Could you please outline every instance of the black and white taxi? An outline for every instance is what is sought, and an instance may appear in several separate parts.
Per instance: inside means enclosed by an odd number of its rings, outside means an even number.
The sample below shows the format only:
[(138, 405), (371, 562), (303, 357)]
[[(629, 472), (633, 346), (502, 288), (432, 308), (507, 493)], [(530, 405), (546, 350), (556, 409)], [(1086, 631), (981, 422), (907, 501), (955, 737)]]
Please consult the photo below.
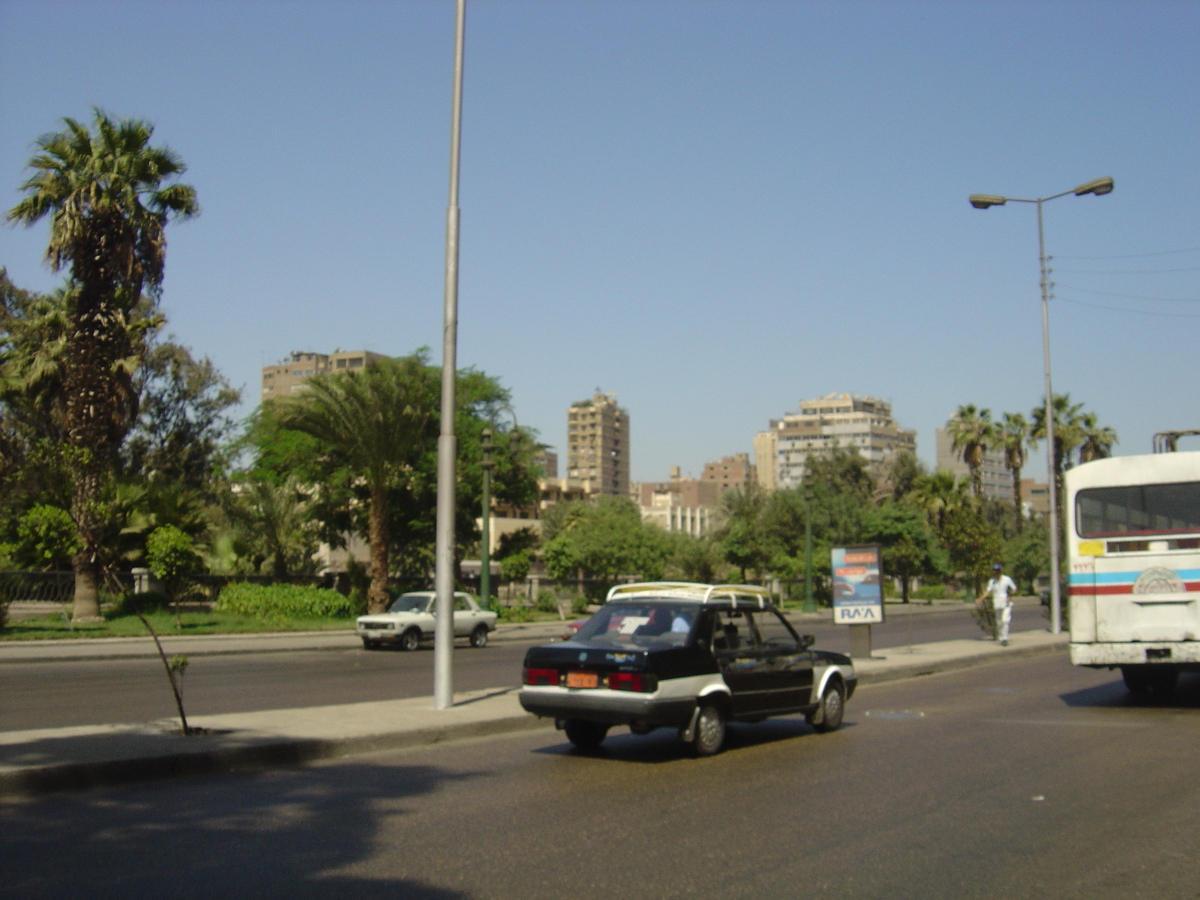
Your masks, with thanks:
[(814, 638), (799, 635), (772, 604), (768, 590), (755, 586), (657, 582), (620, 585), (610, 590), (607, 601), (569, 640), (530, 648), (525, 657), (520, 703), (527, 712), (553, 718), (574, 745), (584, 750), (598, 747), (612, 726), (625, 725), (639, 735), (660, 727), (673, 727), (700, 757), (718, 753), (724, 741), (727, 721), (755, 722), (773, 716), (802, 713), (819, 733), (839, 728), (846, 702), (858, 684), (851, 660), (842, 654), (811, 649)]

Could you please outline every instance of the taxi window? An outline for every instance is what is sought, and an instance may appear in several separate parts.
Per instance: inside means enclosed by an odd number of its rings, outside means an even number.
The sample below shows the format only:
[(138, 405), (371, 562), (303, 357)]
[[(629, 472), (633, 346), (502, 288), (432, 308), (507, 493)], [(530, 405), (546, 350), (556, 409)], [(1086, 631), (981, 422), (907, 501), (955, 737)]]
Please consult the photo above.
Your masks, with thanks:
[(768, 649), (792, 652), (798, 648), (797, 638), (784, 619), (774, 610), (767, 609), (750, 614), (756, 626), (760, 640), (763, 646)]

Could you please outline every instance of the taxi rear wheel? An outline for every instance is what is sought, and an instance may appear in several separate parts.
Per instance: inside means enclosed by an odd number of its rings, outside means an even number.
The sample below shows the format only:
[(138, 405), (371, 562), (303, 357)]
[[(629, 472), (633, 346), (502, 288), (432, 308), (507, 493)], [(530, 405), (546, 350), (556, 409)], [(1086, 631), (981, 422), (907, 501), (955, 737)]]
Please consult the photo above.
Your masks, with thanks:
[(569, 720), (565, 723), (564, 730), (569, 741), (576, 747), (581, 750), (589, 751), (597, 749), (607, 736), (609, 726), (599, 723), (582, 720)]
[(481, 648), (485, 647), (488, 641), (488, 628), (484, 625), (478, 625), (472, 632), (470, 636), (470, 645), (475, 648)]
[(695, 725), (695, 731), (692, 741), (692, 747), (697, 756), (705, 757), (713, 755), (719, 752), (724, 742), (726, 731), (725, 716), (719, 707), (711, 703), (705, 703), (699, 710)]
[(825, 733), (833, 731), (839, 728), (843, 720), (844, 708), (844, 690), (840, 681), (832, 680), (827, 686), (822, 696), (819, 713), (812, 724), (816, 731), (820, 733)]

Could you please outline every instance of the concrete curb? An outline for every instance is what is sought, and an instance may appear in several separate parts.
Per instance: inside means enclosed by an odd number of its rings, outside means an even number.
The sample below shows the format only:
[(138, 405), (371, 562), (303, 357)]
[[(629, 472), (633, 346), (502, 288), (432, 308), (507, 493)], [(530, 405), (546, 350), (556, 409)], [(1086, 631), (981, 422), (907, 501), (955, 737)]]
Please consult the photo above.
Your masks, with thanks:
[[(1065, 651), (1070, 641), (1065, 633), (1059, 636), (1061, 640), (1049, 642), (1027, 647), (1008, 647), (1004, 648), (987, 645), (976, 654), (931, 661), (916, 661), (906, 664), (895, 664), (875, 672), (866, 667), (858, 672), (859, 685), (878, 684), (950, 672), (1018, 659), (1037, 657)], [(856, 669), (870, 665), (871, 661), (855, 660)], [(889, 648), (893, 659), (904, 648)]]

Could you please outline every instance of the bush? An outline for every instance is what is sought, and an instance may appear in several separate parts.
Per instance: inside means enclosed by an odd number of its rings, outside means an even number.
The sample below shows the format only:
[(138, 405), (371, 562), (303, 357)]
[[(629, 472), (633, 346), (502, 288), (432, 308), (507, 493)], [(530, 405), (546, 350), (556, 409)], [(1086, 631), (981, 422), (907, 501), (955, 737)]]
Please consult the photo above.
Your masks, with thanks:
[(533, 616), (533, 609), (523, 605), (512, 605), (498, 607), (498, 619), (504, 622), (515, 623), (528, 622), (532, 620)]
[(353, 599), (333, 590), (313, 587), (283, 584), (263, 585), (244, 583), (234, 583), (223, 588), (217, 600), (216, 609), (260, 618), (351, 618), (356, 612)]
[(109, 609), (107, 617), (111, 619), (133, 615), (139, 612), (145, 614), (165, 609), (170, 605), (170, 597), (164, 591), (151, 591), (132, 594), (127, 594), (120, 596)]
[(558, 601), (555, 592), (551, 590), (543, 589), (538, 592), (536, 603), (536, 607), (539, 611), (546, 612), (558, 612)]

